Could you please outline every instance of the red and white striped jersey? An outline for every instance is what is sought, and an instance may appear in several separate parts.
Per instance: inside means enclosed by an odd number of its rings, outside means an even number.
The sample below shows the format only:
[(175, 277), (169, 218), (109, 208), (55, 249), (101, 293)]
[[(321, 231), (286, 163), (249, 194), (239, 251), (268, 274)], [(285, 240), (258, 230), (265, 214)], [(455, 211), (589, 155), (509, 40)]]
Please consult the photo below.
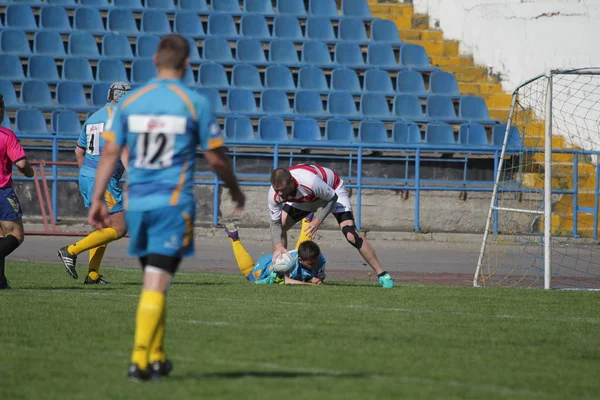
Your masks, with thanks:
[(283, 204), (288, 203), (312, 203), (320, 200), (329, 201), (335, 196), (335, 190), (343, 183), (338, 174), (330, 169), (316, 165), (299, 165), (288, 168), (297, 187), (296, 191), (290, 198), (284, 199), (275, 192), (272, 185), (269, 190), (268, 199), (269, 208), (272, 220), (278, 220), (281, 216), (281, 212)]

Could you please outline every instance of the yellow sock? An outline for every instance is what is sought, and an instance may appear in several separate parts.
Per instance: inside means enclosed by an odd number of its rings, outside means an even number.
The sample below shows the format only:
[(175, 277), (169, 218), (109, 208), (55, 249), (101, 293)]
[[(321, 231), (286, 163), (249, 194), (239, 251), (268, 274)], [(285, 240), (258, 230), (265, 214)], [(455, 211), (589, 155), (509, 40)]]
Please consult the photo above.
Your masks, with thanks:
[(250, 274), (254, 266), (254, 262), (252, 258), (248, 252), (244, 248), (240, 240), (233, 241), (232, 239), (232, 244), (234, 255), (238, 264), (238, 266), (243, 275), (246, 277)]
[(142, 291), (139, 302), (136, 318), (135, 341), (131, 361), (139, 366), (143, 370), (147, 369), (149, 360), (149, 351), (165, 309), (165, 305), (166, 301), (164, 293), (152, 291)]
[(83, 252), (109, 243), (113, 241), (118, 239), (118, 235), (115, 229), (109, 227), (99, 230), (94, 231), (84, 238), (74, 244), (68, 246), (67, 251), (72, 255), (77, 255)]
[(312, 240), (312, 236), (304, 232), (305, 227), (310, 223), (308, 222), (305, 217), (302, 221), (301, 232), (296, 244), (295, 249), (298, 250), (299, 245), (303, 242), (305, 241)]
[(99, 275), (99, 268), (107, 246), (106, 245), (102, 245), (95, 248), (89, 250), (89, 266), (88, 275), (94, 280), (98, 279)]
[(165, 362), (167, 358), (164, 348), (165, 321), (166, 320), (166, 306), (163, 313), (155, 334), (151, 344), (149, 356), (149, 362), (152, 363), (156, 361)]

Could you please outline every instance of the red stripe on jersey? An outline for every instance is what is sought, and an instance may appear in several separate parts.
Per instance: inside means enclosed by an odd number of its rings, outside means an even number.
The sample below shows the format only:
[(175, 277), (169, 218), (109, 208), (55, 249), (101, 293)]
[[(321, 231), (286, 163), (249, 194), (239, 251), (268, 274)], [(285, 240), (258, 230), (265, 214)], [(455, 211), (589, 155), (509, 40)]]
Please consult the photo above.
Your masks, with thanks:
[[(328, 182), (328, 178), (326, 170), (322, 167), (317, 165), (298, 165), (287, 169), (291, 171), (299, 169), (308, 171), (316, 175), (319, 174), (322, 176), (322, 181)], [(333, 171), (333, 184), (332, 186), (334, 190), (338, 188), (341, 182), (339, 175)]]

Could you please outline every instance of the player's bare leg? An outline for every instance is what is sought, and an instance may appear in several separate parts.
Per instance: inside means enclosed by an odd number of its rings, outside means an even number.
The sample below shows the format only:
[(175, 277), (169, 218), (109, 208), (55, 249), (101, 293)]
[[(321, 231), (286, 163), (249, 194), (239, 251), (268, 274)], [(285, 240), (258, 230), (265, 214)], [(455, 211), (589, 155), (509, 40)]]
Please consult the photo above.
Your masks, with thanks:
[(22, 221), (23, 220), (19, 219), (14, 221), (0, 221), (0, 227), (2, 231), (2, 237), (0, 239), (0, 289), (9, 289), (10, 287), (6, 278), (4, 269), (5, 263), (5, 258), (17, 248), (24, 241), (24, 231)]

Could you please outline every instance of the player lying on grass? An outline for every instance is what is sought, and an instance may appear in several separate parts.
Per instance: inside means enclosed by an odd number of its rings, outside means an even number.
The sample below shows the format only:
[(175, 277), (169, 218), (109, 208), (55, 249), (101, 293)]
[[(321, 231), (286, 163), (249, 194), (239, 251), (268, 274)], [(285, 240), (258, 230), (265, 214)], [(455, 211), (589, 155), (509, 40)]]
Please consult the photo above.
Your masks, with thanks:
[[(224, 229), (232, 243), (233, 252), (241, 272), (248, 280), (257, 284), (312, 284), (319, 285), (323, 283), (325, 276), (326, 259), (321, 253), (319, 246), (311, 240), (300, 241), (301, 237), (296, 245), (296, 249), (290, 252), (291, 258), (286, 260), (288, 262), (273, 263), (271, 254), (263, 256), (255, 263), (250, 255), (245, 249), (239, 237), (239, 228), (234, 224), (227, 224)], [(310, 214), (303, 222), (303, 226), (308, 225), (311, 218)]]

